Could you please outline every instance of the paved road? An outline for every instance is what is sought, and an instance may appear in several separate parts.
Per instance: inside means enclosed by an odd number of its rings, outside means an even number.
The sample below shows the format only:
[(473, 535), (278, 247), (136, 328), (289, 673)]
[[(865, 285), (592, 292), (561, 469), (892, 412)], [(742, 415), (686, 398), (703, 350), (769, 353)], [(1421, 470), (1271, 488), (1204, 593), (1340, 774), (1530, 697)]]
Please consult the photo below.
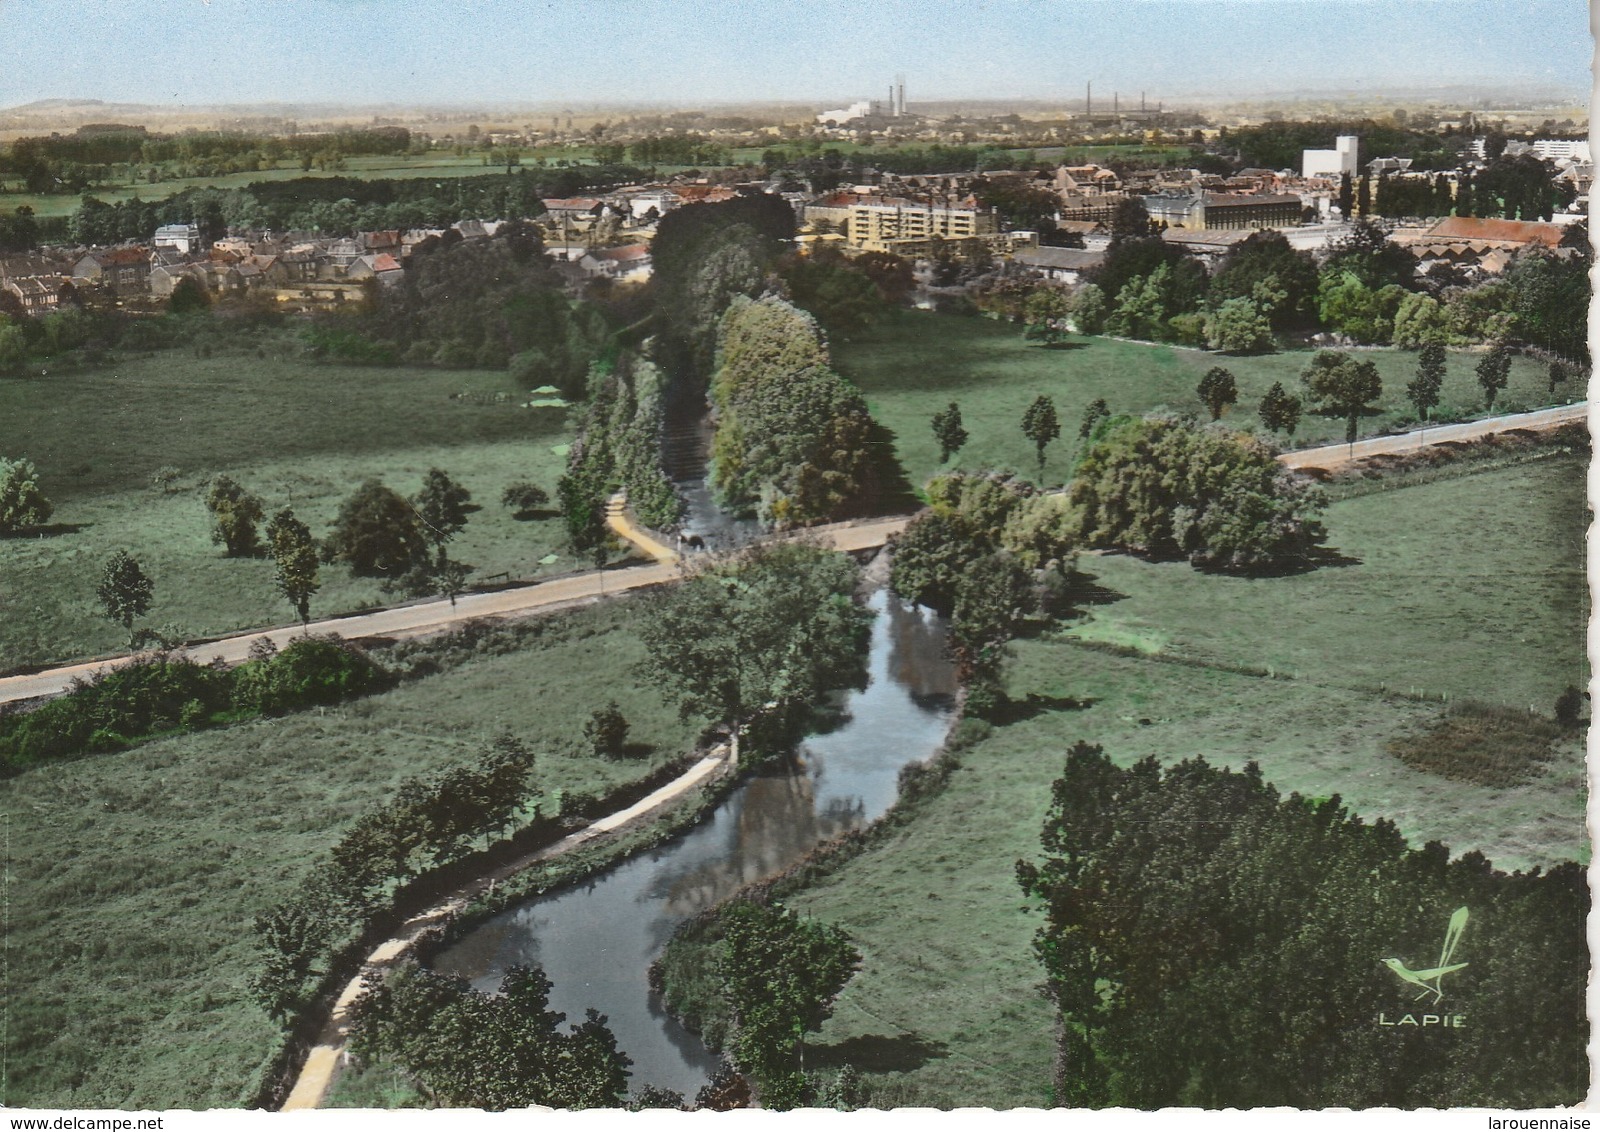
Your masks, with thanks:
[[(444, 599), (311, 623), (312, 634), (335, 633), (347, 638), (424, 636), (444, 632), (465, 620), (484, 617), (519, 618), (564, 608), (609, 594), (655, 587), (675, 580), (682, 574), (678, 565), (657, 563), (600, 572), (589, 572), (495, 592), (462, 595), (454, 607)], [(56, 695), (67, 690), (74, 680), (126, 661), (123, 657), (55, 668), (31, 674), (0, 678), (0, 703)], [(254, 642), (267, 638), (280, 647), (303, 631), (297, 625), (232, 636), (182, 649), (182, 653), (204, 663), (218, 657), (230, 665), (245, 661)], [(858, 524), (839, 524), (815, 530), (827, 544), (848, 552), (881, 546), (889, 535), (904, 527), (908, 515)]]
[(1392, 436), (1377, 437), (1357, 442), (1353, 445), (1337, 444), (1287, 453), (1280, 457), (1281, 462), (1293, 469), (1319, 468), (1329, 470), (1373, 456), (1401, 454), (1440, 444), (1477, 440), (1492, 434), (1516, 430), (1546, 430), (1566, 424), (1585, 422), (1588, 417), (1588, 404), (1584, 401), (1570, 405), (1458, 424), (1438, 426)]
[[(598, 573), (578, 574), (496, 592), (462, 595), (454, 607), (443, 599), (311, 624), (312, 633), (336, 633), (347, 638), (423, 636), (443, 632), (460, 622), (479, 617), (517, 618), (548, 612), (609, 594), (663, 585), (679, 577), (682, 569), (670, 560)], [(1367, 457), (1406, 453), (1437, 444), (1476, 440), (1495, 433), (1517, 430), (1544, 430), (1588, 419), (1587, 401), (1576, 404), (1360, 441), (1353, 446), (1338, 444), (1286, 453), (1279, 459), (1291, 469), (1335, 469)], [(123, 661), (114, 659), (55, 668), (33, 674), (0, 678), (0, 703), (60, 694), (76, 679)], [(910, 515), (814, 528), (812, 533), (838, 550), (857, 551), (876, 548), (906, 525)], [(296, 626), (247, 633), (188, 648), (184, 653), (203, 662), (218, 657), (230, 665), (244, 661), (253, 642), (266, 637), (281, 647), (301, 630)], [(617, 507), (609, 516), (614, 528), (655, 556), (675, 555), (635, 529)]]

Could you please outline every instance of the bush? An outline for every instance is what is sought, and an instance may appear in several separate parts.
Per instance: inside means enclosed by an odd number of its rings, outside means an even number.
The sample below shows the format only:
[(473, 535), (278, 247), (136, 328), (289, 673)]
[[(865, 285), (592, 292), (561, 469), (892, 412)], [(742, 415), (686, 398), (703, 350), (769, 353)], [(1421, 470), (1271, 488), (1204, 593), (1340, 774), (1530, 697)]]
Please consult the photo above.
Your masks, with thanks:
[(98, 674), (92, 681), (77, 683), (70, 692), (28, 712), (0, 716), (0, 761), (13, 768), (97, 750), (122, 749), (131, 738), (193, 725), (229, 705), (229, 673), (184, 659), (155, 654)]
[(0, 456), (0, 535), (45, 523), (53, 512), (53, 506), (39, 488), (35, 466), (26, 459), (11, 460)]
[(237, 710), (272, 715), (319, 705), (331, 705), (388, 688), (392, 682), (390, 674), (360, 650), (332, 635), (297, 638), (272, 657), (248, 662), (235, 670), (231, 700)]
[(501, 502), (503, 506), (510, 508), (518, 515), (529, 514), (546, 508), (550, 501), (550, 495), (545, 489), (533, 483), (524, 481), (508, 485), (502, 493)]
[(598, 757), (617, 757), (623, 754), (630, 725), (614, 700), (593, 712), (583, 729), (584, 742)]
[(1452, 708), (1441, 720), (1423, 732), (1398, 737), (1387, 744), (1388, 751), (1412, 768), (1475, 784), (1500, 788), (1515, 786), (1539, 774), (1552, 752), (1552, 744), (1563, 735), (1562, 725), (1518, 709), (1465, 702)]

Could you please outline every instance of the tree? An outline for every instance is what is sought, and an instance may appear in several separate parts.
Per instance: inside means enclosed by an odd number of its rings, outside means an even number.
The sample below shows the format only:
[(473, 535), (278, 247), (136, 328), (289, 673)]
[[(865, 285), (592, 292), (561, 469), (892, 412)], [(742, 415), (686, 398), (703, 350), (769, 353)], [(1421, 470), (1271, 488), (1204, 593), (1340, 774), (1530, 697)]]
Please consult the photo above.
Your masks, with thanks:
[(1158, 233), (1152, 221), (1143, 200), (1136, 196), (1131, 196), (1119, 202), (1114, 211), (1110, 225), (1111, 238), (1114, 243), (1126, 240), (1152, 237)]
[(279, 592), (291, 603), (303, 625), (309, 629), (309, 602), (320, 587), (317, 549), (310, 528), (296, 517), (291, 508), (282, 508), (269, 523), (266, 532), (268, 547), (275, 565), (275, 584)]
[(181, 315), (205, 311), (210, 305), (210, 297), (205, 287), (193, 277), (186, 275), (178, 280), (171, 293), (168, 302), (169, 313)]
[(12, 460), (0, 455), (0, 535), (47, 523), (54, 507), (39, 488), (37, 470), (27, 458)]
[(1305, 564), (1325, 535), (1318, 518), (1326, 500), (1313, 484), (1279, 464), (1271, 447), (1249, 436), (1164, 415), (1153, 415), (1143, 419), (1119, 418), (1082, 456), (1066, 495), (1075, 520), (1075, 541), (1086, 547), (1122, 550), (1155, 558), (1186, 557), (1195, 565), (1251, 574)]
[(1341, 174), (1341, 180), (1338, 195), (1338, 205), (1341, 217), (1347, 221), (1353, 217), (1354, 207), (1354, 191), (1350, 173), (1345, 172)]
[(950, 402), (947, 408), (934, 414), (932, 421), (932, 430), (940, 449), (940, 464), (945, 463), (968, 442), (969, 436), (963, 425), (960, 409), (956, 402)]
[(1211, 349), (1227, 353), (1246, 354), (1270, 351), (1274, 344), (1271, 321), (1255, 301), (1246, 297), (1227, 299), (1205, 319), (1205, 331), (1208, 345)]
[(1203, 376), (1197, 386), (1197, 396), (1207, 406), (1213, 421), (1219, 420), (1224, 410), (1238, 401), (1237, 383), (1231, 372), (1224, 367), (1212, 367)]
[(438, 591), (448, 598), (452, 608), (455, 608), (458, 597), (467, 589), (467, 579), (475, 570), (474, 566), (447, 557), (441, 547), (433, 573), (433, 579), (438, 587)]
[(1066, 339), (1065, 320), (1069, 312), (1069, 303), (1065, 293), (1053, 287), (1042, 287), (1033, 291), (1024, 304), (1025, 338), (1052, 346)]
[(1423, 347), (1419, 355), (1415, 380), (1407, 384), (1407, 396), (1417, 411), (1420, 420), (1426, 422), (1429, 418), (1429, 412), (1439, 404), (1444, 378), (1446, 374), (1446, 354), (1443, 345), (1432, 341)]
[(1096, 428), (1101, 421), (1109, 420), (1111, 415), (1105, 398), (1096, 398), (1086, 409), (1078, 433), (1080, 439), (1088, 439), (1093, 436)]
[(1570, 730), (1579, 727), (1586, 694), (1575, 685), (1568, 685), (1557, 699), (1555, 703), (1554, 715), (1559, 725)]
[(1085, 335), (1098, 335), (1104, 330), (1107, 314), (1107, 302), (1105, 292), (1097, 285), (1090, 283), (1082, 286), (1073, 298), (1072, 305), (1073, 322), (1078, 332)]
[(129, 648), (134, 648), (137, 639), (132, 629), (133, 621), (148, 612), (153, 594), (153, 584), (135, 559), (125, 551), (119, 551), (107, 561), (97, 592), (104, 613), (107, 618), (122, 625), (129, 635)]
[(345, 561), (357, 575), (384, 577), (389, 585), (396, 585), (419, 566), (426, 566), (429, 539), (422, 528), (416, 509), (402, 497), (376, 479), (368, 479), (341, 505), (333, 528), (322, 549), (324, 561)]
[(592, 713), (583, 730), (584, 742), (598, 757), (617, 757), (624, 753), (629, 728), (629, 724), (614, 699)]
[(722, 992), (731, 1009), (734, 1026), (730, 1049), (736, 1062), (755, 1079), (762, 1108), (781, 1110), (797, 1107), (803, 1100), (805, 1086), (803, 1044), (805, 1033), (819, 1031), (832, 1011), (833, 1001), (860, 965), (861, 956), (842, 929), (803, 919), (789, 909), (737, 900), (718, 916), (723, 935), (717, 971)]
[(1477, 380), (1484, 393), (1484, 405), (1486, 411), (1491, 410), (1498, 393), (1506, 387), (1508, 381), (1511, 359), (1510, 352), (1504, 341), (1495, 341), (1476, 367)]
[(469, 513), (477, 509), (470, 505), (471, 493), (438, 468), (430, 468), (418, 493), (412, 500), (424, 537), (434, 545), (438, 562), (443, 565), (446, 545), (465, 527)]
[(1259, 416), (1264, 426), (1271, 431), (1282, 431), (1292, 439), (1302, 413), (1302, 404), (1300, 398), (1288, 393), (1280, 382), (1275, 382), (1261, 401)]
[(1046, 446), (1060, 435), (1060, 426), (1053, 400), (1048, 395), (1039, 395), (1025, 412), (1021, 425), (1025, 437), (1035, 445), (1041, 475), (1044, 467)]
[[(1045, 921), (1034, 939), (1048, 994), (1058, 1010), (1057, 1102), (1150, 1109), (1181, 1105), (1214, 1108), (1540, 1106), (1574, 1103), (1590, 1084), (1582, 993), (1590, 970), (1584, 923), (1591, 902), (1577, 864), (1507, 876), (1475, 851), (1456, 855), (1438, 841), (1413, 849), (1391, 822), (1352, 815), (1340, 799), (1280, 794), (1253, 763), (1232, 771), (1194, 759), (1115, 765), (1102, 749), (1078, 743), (1068, 752), (1041, 835), (1044, 859), (1017, 863), (1017, 880)], [(1435, 965), (1449, 923), (1463, 923), (1471, 960), (1442, 983), (1446, 1010), (1470, 1018), (1473, 1038), (1446, 1046), (1375, 1022), (1434, 1008), (1380, 959), (1399, 956), (1414, 969)]]
[(264, 516), (263, 504), (260, 498), (247, 490), (226, 474), (219, 474), (212, 479), (205, 497), (205, 504), (212, 516), (212, 542), (224, 546), (227, 557), (252, 557), (258, 550), (257, 525)]
[(852, 601), (858, 570), (846, 556), (799, 541), (756, 545), (734, 555), (705, 557), (686, 580), (657, 594), (640, 630), (649, 654), (641, 671), (676, 695), (685, 718), (699, 714), (727, 727), (737, 755), (742, 734), (761, 716), (779, 724), (803, 716), (826, 691), (862, 684), (861, 662), (870, 614)]
[(1346, 419), (1346, 442), (1353, 445), (1358, 434), (1360, 418), (1373, 409), (1372, 403), (1382, 395), (1382, 381), (1375, 364), (1369, 360), (1358, 361), (1348, 355), (1335, 351), (1321, 350), (1315, 354), (1302, 376), (1308, 392), (1319, 403), (1317, 411)]

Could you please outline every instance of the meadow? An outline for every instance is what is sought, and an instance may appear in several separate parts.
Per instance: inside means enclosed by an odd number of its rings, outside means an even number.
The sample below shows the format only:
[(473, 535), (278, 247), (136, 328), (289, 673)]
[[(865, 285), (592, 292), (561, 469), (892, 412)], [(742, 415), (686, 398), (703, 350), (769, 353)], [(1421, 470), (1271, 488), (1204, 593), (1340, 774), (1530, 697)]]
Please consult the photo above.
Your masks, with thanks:
[[(1195, 390), (1200, 379), (1213, 365), (1229, 369), (1236, 378), (1240, 399), (1221, 419), (1232, 426), (1261, 431), (1256, 407), (1274, 381), (1296, 394), (1301, 390), (1300, 375), (1314, 352), (1299, 350), (1249, 357), (1226, 356), (1196, 349), (1079, 335), (1058, 348), (1025, 341), (1017, 324), (924, 311), (897, 311), (866, 331), (831, 344), (835, 367), (861, 389), (876, 420), (895, 434), (896, 451), (911, 483), (919, 489), (933, 474), (952, 469), (1008, 468), (1050, 485), (1063, 483), (1081, 444), (1077, 430), (1090, 403), (1103, 398), (1113, 413), (1142, 413), (1160, 408), (1210, 418)], [(1362, 419), (1361, 435), (1371, 436), (1415, 419), (1415, 411), (1406, 399), (1405, 385), (1415, 377), (1416, 353), (1390, 349), (1363, 349), (1359, 356), (1376, 362), (1384, 384), (1378, 412)], [(1532, 408), (1583, 396), (1575, 385), (1550, 398), (1546, 368), (1520, 356), (1513, 361), (1509, 383), (1497, 401), (1496, 412)], [(1452, 351), (1437, 417), (1464, 419), (1483, 415), (1474, 369), (1479, 355)], [(1048, 447), (1042, 477), (1032, 447), (1019, 426), (1028, 405), (1042, 393), (1054, 399), (1062, 436)], [(942, 465), (929, 421), (952, 400), (959, 405), (970, 440), (948, 465)], [(1296, 447), (1344, 440), (1345, 421), (1306, 413), (1294, 437)]]
[[(509, 730), (536, 752), (535, 779), (548, 807), (565, 792), (598, 793), (638, 779), (691, 750), (695, 729), (631, 670), (646, 652), (632, 627), (635, 603), (616, 601), (552, 617), (511, 652), (473, 654), (438, 674), (344, 706), (154, 741), (128, 751), (42, 767), (0, 783), (10, 856), (6, 1106), (80, 1108), (200, 1108), (247, 1104), (279, 1042), (279, 1031), (250, 999), (246, 982), (258, 967), (251, 923), (257, 913), (289, 896), (356, 815), (391, 798), (400, 780), (471, 762), (495, 735)], [(630, 757), (600, 760), (577, 746), (588, 712), (614, 697), (632, 725)]]
[(1579, 734), (1558, 738), (1541, 772), (1513, 786), (1478, 785), (1409, 766), (1387, 748), (1395, 737), (1425, 733), (1446, 717), (1445, 693), (1549, 712), (1561, 685), (1584, 682), (1583, 464), (1570, 457), (1381, 491), (1339, 502), (1327, 514), (1332, 543), (1358, 561), (1301, 576), (1250, 582), (1126, 558), (1087, 558), (1082, 566), (1104, 590), (1084, 621), (1016, 642), (1007, 692), (1024, 707), (1005, 725), (971, 724), (946, 789), (915, 804), (906, 822), (785, 904), (850, 931), (866, 960), (817, 1040), (816, 1060), (850, 1059), (866, 1072), (873, 1104), (1030, 1106), (1050, 1103), (1052, 1014), (1037, 988), (1043, 973), (1030, 947), (1041, 918), (1026, 911), (1012, 878), (1016, 861), (1036, 858), (1051, 785), (1072, 742), (1099, 743), (1118, 763), (1196, 756), (1237, 768), (1252, 760), (1282, 792), (1341, 799), (1367, 821), (1387, 817), (1415, 845), (1439, 839), (1456, 855), (1477, 848), (1504, 870), (1588, 860), (1584, 751)]
[[(272, 563), (268, 558), (228, 559), (212, 541), (203, 492), (213, 475), (224, 471), (263, 499), (267, 514), (289, 505), (319, 538), (327, 532), (343, 499), (368, 477), (377, 477), (405, 496), (416, 492), (430, 467), (441, 467), (471, 491), (478, 510), (451, 546), (452, 556), (477, 567), (477, 580), (504, 573), (516, 579), (575, 568), (560, 520), (552, 515), (518, 521), (498, 500), (507, 483), (529, 479), (553, 493), (570, 436), (565, 408), (522, 408), (529, 395), (513, 390), (505, 373), (324, 365), (302, 357), (296, 340), (285, 337), (251, 350), (202, 357), (176, 349), (105, 365), (0, 381), (0, 454), (31, 459), (56, 510), (45, 536), (0, 539), (0, 670), (112, 653), (127, 643), (122, 629), (101, 617), (94, 595), (103, 563), (119, 548), (137, 557), (156, 584), (153, 606), (144, 623), (171, 637), (189, 638), (293, 621), (293, 611), (274, 589)], [(343, 565), (321, 568), (322, 589), (312, 600), (313, 617), (325, 617), (388, 601), (374, 579), (354, 578)], [(152, 486), (151, 475), (163, 467), (177, 468), (179, 476), (165, 487)]]

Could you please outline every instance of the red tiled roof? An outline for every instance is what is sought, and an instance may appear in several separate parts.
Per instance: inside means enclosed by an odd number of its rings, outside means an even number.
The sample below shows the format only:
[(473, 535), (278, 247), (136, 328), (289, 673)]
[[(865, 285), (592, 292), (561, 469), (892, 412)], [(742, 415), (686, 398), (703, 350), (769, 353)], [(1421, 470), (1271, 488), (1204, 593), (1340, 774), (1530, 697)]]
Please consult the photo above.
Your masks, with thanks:
[(594, 259), (621, 263), (638, 261), (649, 257), (649, 246), (641, 243), (619, 247), (599, 250), (591, 253)]
[(1561, 226), (1543, 222), (1461, 217), (1447, 217), (1435, 224), (1426, 234), (1430, 237), (1440, 237), (1456, 240), (1484, 240), (1522, 244), (1537, 243), (1553, 248), (1559, 246), (1564, 232)]
[(374, 256), (372, 265), (375, 272), (380, 272), (392, 270), (403, 270), (402, 266), (390, 253), (379, 253)]

